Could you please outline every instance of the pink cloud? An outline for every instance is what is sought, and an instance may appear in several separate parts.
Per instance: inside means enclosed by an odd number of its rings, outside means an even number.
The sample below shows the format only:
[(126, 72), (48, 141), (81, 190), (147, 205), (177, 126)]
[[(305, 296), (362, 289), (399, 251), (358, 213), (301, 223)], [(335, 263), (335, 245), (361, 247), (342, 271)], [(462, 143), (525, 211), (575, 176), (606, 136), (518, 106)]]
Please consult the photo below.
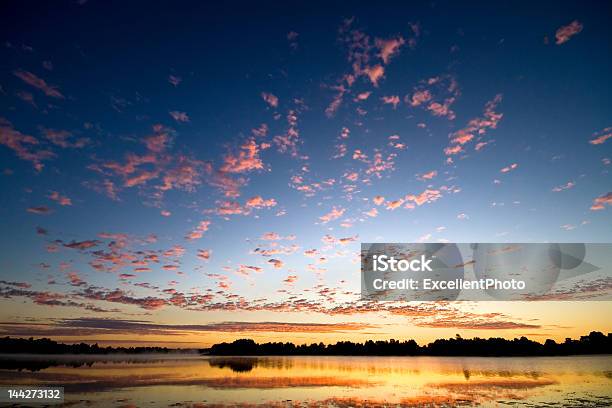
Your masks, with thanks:
[(191, 120), (190, 119), (186, 112), (176, 111), (170, 111), (169, 113), (170, 115), (175, 121), (180, 122), (188, 122)]
[(491, 142), (478, 142), (475, 146), (475, 150), (478, 151), (479, 151)]
[(261, 238), (263, 240), (267, 240), (271, 241), (280, 240), (281, 238), (282, 237), (278, 234), (274, 232), (269, 232), (264, 234), (263, 234)]
[(237, 270), (236, 269), (236, 273), (245, 276), (250, 276), (250, 273), (253, 272), (259, 273), (263, 272), (263, 268), (255, 266), (249, 265), (240, 264)]
[(270, 93), (268, 93), (262, 92), (261, 95), (262, 99), (271, 107), (273, 108), (277, 108), (279, 103), (279, 98), (274, 95)]
[(378, 82), (384, 77), (385, 70), (383, 66), (379, 64), (372, 67), (367, 66), (364, 70), (365, 74), (367, 75), (373, 85), (376, 87), (378, 86)]
[(381, 97), (382, 102), (385, 104), (391, 104), (395, 110), (400, 102), (400, 99), (398, 95), (394, 95), (392, 96), (385, 96)]
[(27, 208), (27, 212), (40, 215), (46, 215), (52, 213), (52, 210), (45, 206), (39, 206), (37, 207), (33, 207)]
[(557, 186), (552, 189), (553, 192), (558, 192), (569, 189), (574, 187), (576, 183), (572, 181), (570, 181), (565, 184), (558, 186)]
[(272, 198), (270, 199), (264, 199), (260, 196), (255, 196), (250, 198), (246, 201), (246, 202), (245, 206), (249, 208), (268, 208), (276, 206), (277, 204), (276, 200)]
[(422, 181), (426, 180), (430, 180), (437, 176), (437, 171), (433, 170), (432, 171), (419, 175), (417, 175), (417, 178)]
[(412, 96), (409, 102), (411, 106), (415, 107), (420, 105), (431, 100), (432, 96), (429, 90), (422, 90), (418, 91), (415, 91)]
[(240, 188), (244, 186), (247, 182), (247, 180), (241, 177), (235, 178), (229, 176), (224, 172), (218, 171), (213, 173), (208, 182), (211, 186), (215, 187), (221, 190), (226, 197), (232, 198), (236, 198), (240, 196)]
[(392, 135), (388, 137), (389, 143), (388, 145), (394, 148), (399, 150), (403, 150), (407, 148), (407, 146), (403, 143), (399, 141), (400, 137), (399, 135)]
[(339, 218), (345, 213), (345, 209), (340, 207), (341, 208), (337, 208), (334, 206), (330, 212), (319, 217), (319, 218), (323, 224), (330, 222)]
[(593, 204), (590, 209), (594, 211), (600, 210), (604, 210), (606, 205), (612, 205), (612, 192), (608, 192), (608, 193), (598, 197), (594, 199)]
[(81, 279), (79, 275), (75, 272), (69, 272), (68, 274), (68, 278), (72, 286), (83, 286), (87, 285), (87, 283)]
[(179, 245), (174, 245), (173, 247), (165, 251), (161, 254), (165, 257), (170, 258), (179, 258), (183, 256), (185, 254), (186, 250), (183, 246)]
[(378, 206), (382, 205), (384, 203), (385, 199), (383, 196), (378, 195), (373, 198), (373, 200), (374, 204)]
[(440, 190), (427, 189), (421, 193), (417, 195), (407, 195), (405, 200), (413, 201), (416, 205), (420, 206), (426, 203), (430, 203), (436, 201), (442, 197)]
[(344, 176), (348, 181), (355, 182), (358, 180), (359, 174), (356, 172), (353, 172), (349, 173), (345, 173)]
[(263, 163), (259, 157), (259, 148), (254, 139), (247, 139), (240, 148), (237, 154), (227, 154), (224, 158), (224, 162), (220, 169), (222, 172), (235, 173), (242, 173), (260, 169), (263, 169)]
[(199, 249), (197, 253), (197, 257), (204, 260), (209, 260), (211, 256), (212, 251), (208, 249)]
[(186, 237), (187, 240), (192, 240), (199, 239), (203, 237), (204, 233), (208, 231), (210, 226), (211, 222), (207, 220), (200, 222), (193, 231), (190, 232)]
[(224, 216), (228, 215), (245, 214), (249, 211), (244, 210), (238, 202), (230, 201), (222, 201), (216, 210), (216, 214)]
[(328, 234), (326, 234), (326, 235), (322, 237), (321, 241), (326, 244), (331, 245), (339, 244), (344, 246), (356, 241), (357, 241), (358, 237), (358, 235), (348, 237), (338, 238)]
[(450, 146), (445, 148), (444, 151), (445, 155), (449, 156), (452, 155), (458, 154), (459, 152), (463, 151), (463, 147), (462, 149), (461, 145), (456, 145), (454, 146)]
[(601, 131), (594, 134), (594, 135), (598, 136), (588, 142), (593, 145), (597, 145), (602, 144), (609, 139), (612, 138), (612, 127), (607, 127)]
[(290, 286), (294, 285), (297, 280), (298, 280), (298, 276), (296, 275), (288, 275), (286, 279), (283, 280), (283, 284), (284, 283)]
[(583, 28), (583, 26), (579, 21), (575, 20), (569, 24), (561, 27), (557, 30), (555, 35), (556, 39), (556, 45), (560, 45), (570, 40), (570, 38), (577, 34), (581, 32)]
[(473, 118), (468, 122), (467, 126), (450, 135), (451, 141), (451, 145), (444, 149), (444, 153), (448, 156), (457, 154), (463, 151), (463, 145), (474, 140), (478, 140), (477, 149), (482, 148), (487, 142), (480, 142), (489, 129), (496, 129), (504, 114), (496, 113), (495, 109), (502, 99), (502, 95), (498, 94), (490, 101), (486, 103), (482, 117)]
[(507, 173), (511, 171), (516, 169), (518, 166), (518, 164), (516, 163), (514, 163), (510, 165), (505, 167), (500, 170), (501, 173)]
[(455, 115), (454, 111), (449, 108), (454, 102), (456, 98), (447, 98), (443, 103), (435, 102), (430, 103), (427, 108), (435, 116), (441, 116), (446, 117), (450, 120), (455, 119)]
[(70, 206), (73, 204), (72, 203), (71, 199), (65, 196), (63, 196), (59, 193), (55, 191), (52, 191), (48, 197), (52, 200), (57, 202), (59, 205), (64, 206)]
[(356, 98), (357, 101), (363, 101), (368, 99), (372, 92), (371, 91), (367, 91), (365, 92), (359, 93)]
[(314, 257), (318, 256), (319, 253), (318, 250), (314, 249), (304, 250), (304, 255), (308, 257)]
[(388, 64), (391, 58), (392, 57), (398, 54), (401, 47), (406, 41), (400, 36), (398, 37), (385, 40), (377, 38), (375, 41), (376, 46), (378, 47), (380, 51), (379, 55), (385, 64)]
[(275, 269), (282, 269), (284, 265), (284, 264), (281, 260), (275, 259), (270, 259), (269, 258), (268, 263), (272, 264)]
[(251, 131), (254, 136), (259, 137), (263, 137), (267, 136), (269, 129), (268, 125), (264, 123), (263, 123), (257, 128), (253, 128)]
[(0, 117), (0, 144), (4, 145), (13, 150), (20, 159), (32, 162), (33, 166), (37, 171), (41, 171), (44, 166), (42, 161), (55, 157), (55, 154), (51, 151), (39, 148), (40, 143), (38, 139), (32, 136), (24, 134), (14, 129), (11, 123), (5, 119)]
[(400, 207), (404, 202), (404, 200), (402, 199), (397, 199), (399, 200), (390, 201), (386, 203), (386, 209), (390, 210), (394, 210)]
[(375, 207), (364, 213), (365, 214), (370, 217), (377, 217), (378, 215), (378, 211)]
[(173, 75), (169, 75), (168, 80), (169, 83), (176, 87), (182, 82), (182, 78), (178, 76)]
[(60, 91), (58, 87), (47, 84), (44, 80), (38, 77), (32, 73), (27, 71), (21, 70), (14, 71), (14, 75), (21, 79), (26, 83), (44, 92), (47, 96), (59, 99), (64, 99), (64, 97)]
[(328, 118), (334, 117), (336, 113), (340, 107), (343, 101), (344, 94), (347, 90), (342, 86), (336, 87), (338, 91), (330, 103), (325, 110), (325, 113)]
[(450, 141), (453, 143), (461, 145), (465, 144), (471, 141), (474, 137), (475, 136), (471, 133), (467, 133), (463, 130), (459, 130), (461, 131), (456, 132), (454, 138)]
[(50, 141), (55, 145), (64, 148), (81, 148), (89, 144), (92, 141), (88, 138), (78, 138), (73, 141), (69, 140), (72, 138), (72, 133), (64, 130), (43, 129), (43, 135)]

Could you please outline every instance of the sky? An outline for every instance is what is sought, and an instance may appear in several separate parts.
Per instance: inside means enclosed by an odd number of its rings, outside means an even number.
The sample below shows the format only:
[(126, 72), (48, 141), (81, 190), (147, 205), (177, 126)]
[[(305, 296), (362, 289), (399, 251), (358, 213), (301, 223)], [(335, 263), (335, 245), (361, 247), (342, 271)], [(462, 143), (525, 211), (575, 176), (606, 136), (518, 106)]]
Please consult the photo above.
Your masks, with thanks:
[(8, 1), (0, 5), (0, 219), (0, 335), (49, 337), (62, 341), (199, 347), (240, 338), (295, 342), (411, 338), (421, 343), (453, 335), (552, 338), (578, 337), (592, 330), (611, 331), (610, 302), (366, 302), (359, 300), (361, 242), (609, 242), (612, 236), (611, 5), (605, 2), (472, 2), (469, 7), (443, 1), (380, 4), (329, 2), (268, 3), (261, 5), (239, 3), (71, 1), (49, 3)]

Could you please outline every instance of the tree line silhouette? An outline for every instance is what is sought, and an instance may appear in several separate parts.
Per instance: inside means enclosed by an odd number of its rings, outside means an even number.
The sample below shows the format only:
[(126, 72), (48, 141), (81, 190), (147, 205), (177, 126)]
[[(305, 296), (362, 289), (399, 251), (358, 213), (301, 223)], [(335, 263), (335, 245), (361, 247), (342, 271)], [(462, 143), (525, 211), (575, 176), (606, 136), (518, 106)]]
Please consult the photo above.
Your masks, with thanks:
[(501, 338), (479, 338), (465, 339), (458, 335), (454, 338), (436, 340), (424, 346), (419, 346), (414, 340), (400, 341), (396, 340), (382, 341), (369, 340), (363, 343), (344, 341), (326, 345), (322, 343), (296, 345), (288, 342), (272, 342), (259, 344), (250, 339), (242, 339), (229, 343), (214, 344), (210, 349), (200, 351), (213, 355), (257, 356), (262, 355), (340, 355), (363, 356), (556, 356), (586, 354), (612, 354), (612, 332), (607, 335), (593, 331), (589, 335), (581, 336), (579, 340), (568, 338), (562, 343), (558, 343), (551, 339), (547, 339), (543, 344), (524, 337), (516, 338), (512, 340)]
[(59, 343), (47, 338), (35, 339), (31, 337), (29, 339), (5, 337), (0, 339), (0, 354), (112, 354), (116, 353), (127, 354), (166, 353), (172, 352), (178, 350), (164, 347), (100, 347), (97, 343), (92, 345), (84, 343), (72, 344)]
[[(259, 344), (250, 339), (240, 339), (230, 343), (218, 343), (207, 349), (200, 349), (199, 353), (222, 356), (303, 355), (342, 355), (365, 356), (554, 356), (588, 354), (612, 354), (612, 332), (607, 335), (594, 331), (578, 340), (568, 338), (562, 343), (558, 343), (551, 339), (541, 343), (522, 337), (510, 340), (502, 338), (479, 338), (465, 339), (458, 335), (454, 338), (436, 340), (421, 347), (413, 340), (400, 341), (392, 339), (387, 341), (377, 341), (369, 340), (363, 343), (356, 343), (349, 341), (342, 341), (332, 344), (317, 343), (296, 345), (290, 342), (271, 342)], [(133, 354), (186, 352), (191, 350), (160, 347), (101, 347), (97, 344), (62, 344), (47, 338), (35, 339), (0, 337), (0, 354)]]

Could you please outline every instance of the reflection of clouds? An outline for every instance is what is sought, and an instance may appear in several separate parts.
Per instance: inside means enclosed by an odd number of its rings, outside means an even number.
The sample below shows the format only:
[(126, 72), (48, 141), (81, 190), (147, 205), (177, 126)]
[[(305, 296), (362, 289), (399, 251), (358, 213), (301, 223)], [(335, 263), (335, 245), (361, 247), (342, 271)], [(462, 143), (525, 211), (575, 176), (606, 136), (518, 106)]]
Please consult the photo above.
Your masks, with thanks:
[(426, 384), (426, 387), (433, 388), (437, 390), (444, 390), (458, 401), (471, 401), (475, 403), (492, 402), (501, 399), (524, 400), (532, 396), (535, 389), (552, 385), (557, 384), (556, 381), (548, 379), (525, 379), (509, 378), (507, 379), (492, 379), (470, 380), (459, 382), (447, 382)]
[(99, 377), (89, 375), (83, 377), (75, 372), (73, 373), (40, 372), (28, 373), (28, 377), (19, 381), (15, 379), (15, 373), (7, 372), (0, 372), (0, 384), (12, 384), (17, 383), (22, 385), (29, 384), (61, 383), (67, 393), (108, 391), (128, 387), (175, 386), (190, 386), (194, 385), (220, 389), (239, 389), (243, 388), (260, 389), (270, 389), (304, 387), (344, 387), (355, 388), (375, 386), (376, 382), (367, 379), (345, 378), (330, 375), (312, 376), (280, 376), (276, 375), (262, 376), (241, 375), (233, 376), (195, 378), (191, 377), (180, 378), (180, 373), (171, 372), (161, 373), (148, 373), (144, 371), (137, 374), (123, 375), (107, 375), (112, 373)]
[(606, 356), (557, 358), (519, 358), (505, 359), (489, 358), (305, 357), (228, 357), (167, 359), (121, 362), (114, 359), (129, 359), (129, 356), (113, 356), (103, 363), (99, 357), (92, 367), (55, 366), (38, 372), (0, 370), (0, 384), (62, 384), (65, 388), (68, 403), (89, 400), (88, 407), (104, 407), (120, 401), (138, 406), (154, 405), (196, 407), (198, 402), (208, 407), (287, 407), (288, 399), (296, 407), (371, 407), (470, 406), (538, 402), (547, 400), (553, 391), (555, 398), (566, 406), (610, 406), (611, 398), (607, 396), (610, 358)]
[(529, 389), (556, 384), (558, 383), (556, 381), (548, 379), (527, 379), (506, 378), (502, 379), (493, 379), (471, 380), (463, 382), (448, 382), (427, 384), (428, 387), (439, 388), (455, 391), (471, 391), (486, 390), (494, 388), (512, 389), (519, 390)]

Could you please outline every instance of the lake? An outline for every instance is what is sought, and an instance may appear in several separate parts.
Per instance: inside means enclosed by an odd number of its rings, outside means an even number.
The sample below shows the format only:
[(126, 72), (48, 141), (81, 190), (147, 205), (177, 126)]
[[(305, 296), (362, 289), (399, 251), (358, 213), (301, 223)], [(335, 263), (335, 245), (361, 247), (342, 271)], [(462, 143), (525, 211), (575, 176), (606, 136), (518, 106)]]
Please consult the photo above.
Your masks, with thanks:
[(405, 407), (426, 405), (431, 406), (507, 406), (519, 404), (523, 406), (612, 406), (612, 355), (590, 356), (506, 358), (471, 357), (347, 357), (343, 356), (257, 357), (217, 357), (186, 355), (47, 356), (0, 356), (0, 385), (52, 385), (65, 387), (65, 404), (74, 407), (150, 407), (161, 406), (194, 407), (291, 407)]

